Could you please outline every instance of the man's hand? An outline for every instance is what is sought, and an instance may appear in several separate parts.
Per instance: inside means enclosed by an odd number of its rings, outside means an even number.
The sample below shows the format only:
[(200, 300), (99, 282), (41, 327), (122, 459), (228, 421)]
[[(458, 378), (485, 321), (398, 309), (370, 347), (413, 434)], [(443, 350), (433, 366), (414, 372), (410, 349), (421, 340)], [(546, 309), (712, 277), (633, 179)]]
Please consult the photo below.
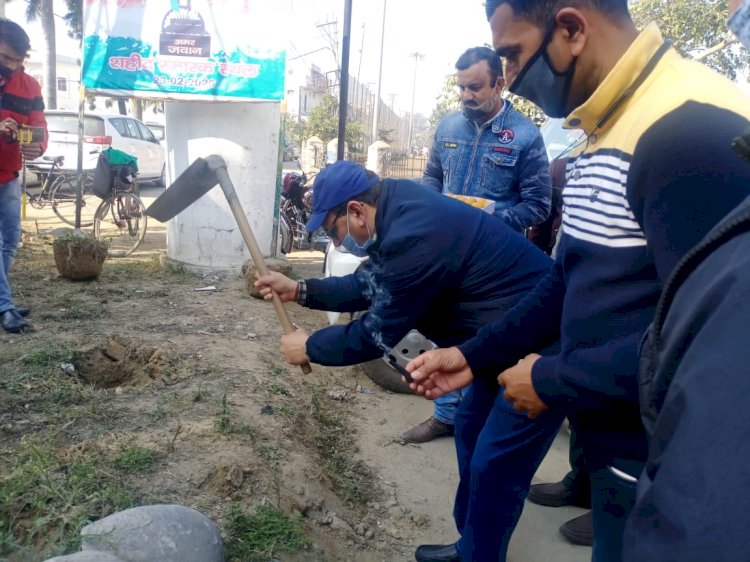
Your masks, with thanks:
[(280, 349), (289, 364), (296, 365), (300, 365), (309, 361), (306, 355), (306, 342), (310, 335), (303, 329), (298, 329), (293, 332), (282, 336), (281, 339)]
[(43, 152), (40, 143), (33, 143), (23, 144), (23, 143), (19, 145), (20, 152), (25, 160), (32, 160), (41, 156)]
[[(433, 399), (468, 385), (473, 381), (473, 374), (465, 358), (457, 347), (452, 348), (432, 350), (422, 354), (408, 363), (405, 367), (411, 374), (414, 381), (408, 385), (416, 393), (422, 395), (429, 399)], [(406, 381), (402, 376), (402, 380)]]
[(278, 293), (282, 302), (287, 302), (295, 300), (298, 282), (290, 279), (284, 275), (278, 272), (271, 271), (268, 275), (260, 276), (255, 284), (264, 300), (272, 300), (272, 290)]
[(14, 119), (10, 118), (6, 118), (0, 122), (0, 134), (4, 136), (9, 136), (14, 133), (18, 133), (18, 124)]
[(542, 356), (535, 354), (529, 354), (515, 366), (505, 370), (498, 377), (498, 382), (505, 390), (503, 395), (505, 399), (512, 403), (515, 410), (526, 412), (529, 418), (534, 419), (549, 408), (543, 403), (534, 389), (531, 376), (533, 364)]
[(731, 17), (734, 13), (740, 6), (741, 5), (743, 0), (729, 0), (728, 3), (728, 16)]

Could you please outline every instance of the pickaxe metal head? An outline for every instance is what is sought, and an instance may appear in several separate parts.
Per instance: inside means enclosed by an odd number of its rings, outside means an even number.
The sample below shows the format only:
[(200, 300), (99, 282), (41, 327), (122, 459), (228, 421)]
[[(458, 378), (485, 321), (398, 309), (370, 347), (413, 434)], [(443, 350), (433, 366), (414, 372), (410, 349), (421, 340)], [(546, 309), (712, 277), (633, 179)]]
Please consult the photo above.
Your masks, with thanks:
[(207, 158), (198, 158), (146, 209), (146, 214), (161, 222), (167, 221), (171, 219), (204, 195), (220, 182), (217, 173), (217, 167), (226, 167), (226, 163), (220, 156), (212, 155)]

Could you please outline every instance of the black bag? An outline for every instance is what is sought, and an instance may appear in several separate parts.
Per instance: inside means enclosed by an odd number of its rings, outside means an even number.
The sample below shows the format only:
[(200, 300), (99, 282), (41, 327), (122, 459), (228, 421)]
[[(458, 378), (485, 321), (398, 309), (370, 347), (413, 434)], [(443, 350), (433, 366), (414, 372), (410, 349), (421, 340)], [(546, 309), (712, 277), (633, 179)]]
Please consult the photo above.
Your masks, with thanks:
[(118, 191), (133, 192), (136, 185), (135, 178), (137, 171), (134, 166), (130, 164), (115, 166), (110, 163), (107, 152), (103, 151), (99, 156), (94, 174), (91, 192), (98, 197), (104, 199), (108, 197), (112, 194), (114, 187)]

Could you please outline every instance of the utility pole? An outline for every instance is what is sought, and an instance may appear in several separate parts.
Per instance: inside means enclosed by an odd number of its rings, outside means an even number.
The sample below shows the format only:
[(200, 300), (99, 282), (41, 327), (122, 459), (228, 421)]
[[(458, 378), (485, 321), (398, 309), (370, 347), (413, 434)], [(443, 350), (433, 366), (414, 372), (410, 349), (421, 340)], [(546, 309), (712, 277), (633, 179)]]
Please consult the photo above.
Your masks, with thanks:
[(344, 28), (342, 42), (342, 56), (340, 86), (338, 135), (337, 160), (343, 160), (345, 147), (345, 135), (347, 115), (348, 99), (349, 64), (352, 0), (345, 0)]
[(379, 109), (380, 103), (381, 85), (383, 61), (383, 56), (384, 40), (386, 24), (386, 6), (387, 0), (383, 0), (383, 18), (381, 36), (380, 56), (379, 65), (379, 70), (377, 84), (377, 89), (372, 126), (372, 142), (375, 142), (379, 140), (378, 131)]
[(411, 149), (413, 133), (413, 125), (414, 107), (416, 87), (416, 82), (418, 61), (424, 59), (424, 54), (417, 52), (413, 52), (410, 56), (414, 57), (415, 61), (414, 66), (414, 72), (413, 87), (411, 109), (409, 121), (409, 127), (407, 148), (407, 152), (410, 153)]

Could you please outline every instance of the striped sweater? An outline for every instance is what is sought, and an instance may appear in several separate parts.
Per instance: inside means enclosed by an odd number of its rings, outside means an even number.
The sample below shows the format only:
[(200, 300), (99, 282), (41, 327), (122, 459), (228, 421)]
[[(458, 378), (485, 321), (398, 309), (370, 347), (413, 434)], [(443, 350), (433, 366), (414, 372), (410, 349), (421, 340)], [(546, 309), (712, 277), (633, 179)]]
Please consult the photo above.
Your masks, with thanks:
[(499, 323), (487, 327), (461, 348), (475, 374), (495, 375), (560, 331), (561, 353), (539, 359), (531, 372), (535, 390), (548, 406), (563, 409), (577, 420), (591, 469), (620, 460), (626, 468), (629, 460), (642, 461), (646, 455), (646, 441), (639, 418), (637, 384), (639, 340), (653, 316), (662, 285), (680, 258), (750, 192), (750, 170), (730, 148), (730, 143), (750, 124), (750, 101), (731, 83), (700, 64), (682, 59), (663, 39), (654, 24), (643, 31), (588, 100), (567, 118), (566, 127), (585, 129), (588, 139), (568, 165), (568, 182), (564, 190), (563, 232), (555, 270)]
[[(21, 69), (13, 74), (5, 84), (0, 87), (2, 92), (0, 100), (0, 121), (10, 117), (20, 125), (38, 126), (46, 128), (46, 121), (44, 113), (44, 104), (40, 87), (37, 81)], [(11, 142), (3, 137), (0, 141), (0, 184), (5, 183), (18, 176), (18, 172), (22, 167), (22, 159), (17, 142)], [(45, 133), (45, 140), (41, 143), (42, 151), (46, 150), (47, 140)]]

